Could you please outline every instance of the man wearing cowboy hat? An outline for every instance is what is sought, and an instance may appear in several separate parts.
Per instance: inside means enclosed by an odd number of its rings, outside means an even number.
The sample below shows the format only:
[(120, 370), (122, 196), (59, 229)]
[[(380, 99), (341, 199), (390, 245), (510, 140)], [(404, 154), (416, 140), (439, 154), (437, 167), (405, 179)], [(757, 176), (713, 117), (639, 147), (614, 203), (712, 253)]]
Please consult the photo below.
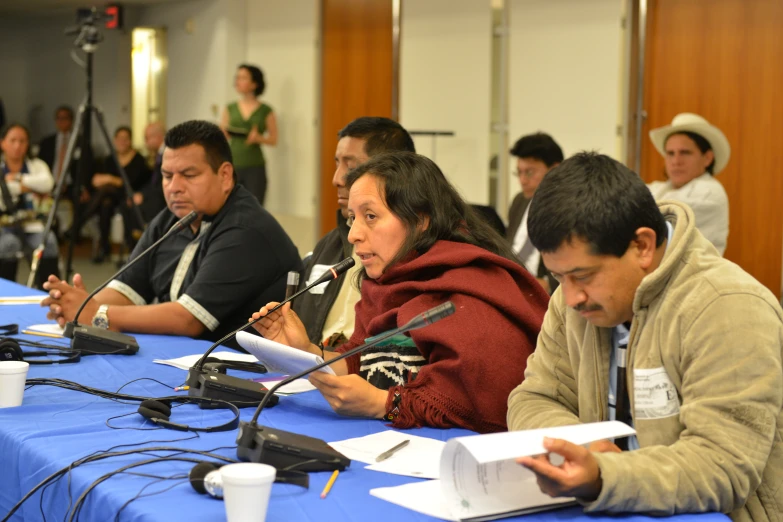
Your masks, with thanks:
[(729, 205), (727, 196), (723, 186), (715, 178), (726, 166), (730, 157), (730, 145), (725, 135), (701, 116), (690, 113), (681, 113), (674, 117), (671, 124), (650, 131), (649, 135), (655, 147), (665, 160), (665, 167), (668, 180), (654, 182), (648, 185), (656, 201), (673, 200), (684, 202), (692, 208), (696, 218), (696, 226), (709, 241), (713, 244), (722, 256), (725, 250), (729, 228)]

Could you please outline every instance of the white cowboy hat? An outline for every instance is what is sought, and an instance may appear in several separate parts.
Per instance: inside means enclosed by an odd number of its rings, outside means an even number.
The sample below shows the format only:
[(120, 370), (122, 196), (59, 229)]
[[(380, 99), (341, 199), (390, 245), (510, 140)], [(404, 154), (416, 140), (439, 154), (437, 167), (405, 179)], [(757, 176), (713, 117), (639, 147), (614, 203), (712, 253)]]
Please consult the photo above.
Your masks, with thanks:
[(692, 132), (701, 136), (709, 142), (714, 154), (714, 165), (713, 174), (717, 176), (728, 164), (731, 152), (730, 145), (726, 137), (721, 130), (710, 124), (704, 117), (691, 113), (680, 113), (674, 117), (670, 125), (654, 129), (649, 132), (650, 139), (660, 154), (666, 156), (664, 147), (666, 140), (671, 134), (684, 131)]

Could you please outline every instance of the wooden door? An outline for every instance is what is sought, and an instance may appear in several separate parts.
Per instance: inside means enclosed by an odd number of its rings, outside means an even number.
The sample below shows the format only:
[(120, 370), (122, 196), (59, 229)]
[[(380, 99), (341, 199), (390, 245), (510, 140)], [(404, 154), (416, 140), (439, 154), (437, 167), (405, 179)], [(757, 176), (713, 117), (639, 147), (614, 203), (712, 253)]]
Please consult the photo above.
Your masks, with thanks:
[(393, 0), (322, 0), (322, 73), (320, 163), (320, 237), (335, 227), (335, 217), (338, 208), (336, 190), (331, 183), (335, 168), (334, 159), (338, 131), (353, 119), (363, 116), (375, 116), (392, 117), (393, 69)]
[(783, 249), (783, 158), (780, 141), (783, 137), (783, 103), (778, 91), (783, 83), (783, 4), (780, 0), (654, 0), (650, 3), (645, 78), (645, 108), (648, 114), (643, 133), (641, 174), (647, 182), (664, 178), (663, 158), (656, 152), (647, 134), (649, 130), (669, 123), (679, 112), (692, 112), (702, 115), (726, 134), (732, 149), (729, 165), (717, 178), (726, 189), (730, 204), (730, 230), (725, 257), (737, 263), (779, 296), (781, 291), (781, 257)]

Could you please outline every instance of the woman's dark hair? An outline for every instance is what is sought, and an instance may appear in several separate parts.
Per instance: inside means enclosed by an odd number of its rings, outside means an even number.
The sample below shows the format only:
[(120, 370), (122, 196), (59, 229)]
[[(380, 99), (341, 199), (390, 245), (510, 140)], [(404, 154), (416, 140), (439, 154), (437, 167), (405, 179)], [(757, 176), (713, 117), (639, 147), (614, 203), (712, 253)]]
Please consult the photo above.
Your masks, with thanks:
[(130, 127), (125, 125), (117, 127), (114, 133), (114, 137), (115, 137), (121, 132), (127, 132), (128, 136), (132, 141), (132, 131)]
[[(667, 136), (664, 142), (664, 146), (672, 136), (678, 135), (682, 135), (686, 136), (692, 140), (704, 155), (707, 151), (713, 150), (708, 140), (696, 133), (689, 131), (677, 131)], [(706, 170), (710, 175), (714, 175), (714, 171), (715, 159), (714, 159), (706, 169)]]
[(524, 136), (518, 139), (514, 145), (510, 150), (510, 154), (519, 158), (532, 158), (543, 162), (547, 167), (551, 167), (556, 164), (562, 162), (564, 158), (562, 150), (551, 136), (541, 132)]
[(265, 88), (265, 82), (263, 73), (259, 67), (253, 65), (247, 64), (242, 64), (238, 66), (238, 69), (244, 69), (248, 71), (251, 76), (252, 81), (256, 84), (256, 89), (255, 87), (254, 93), (256, 97), (260, 96), (264, 92)]
[(588, 243), (594, 255), (610, 255), (622, 257), (635, 237), (638, 229), (645, 226), (656, 233), (656, 245), (660, 247), (667, 235), (665, 221), (650, 191), (638, 175), (614, 159), (594, 152), (581, 152), (566, 160), (547, 174), (539, 186), (530, 204), (528, 220), (528, 233), (533, 244), (540, 252), (555, 253), (563, 244), (578, 238)]
[(28, 128), (24, 125), (20, 123), (16, 122), (11, 122), (2, 129), (2, 132), (0, 132), (0, 141), (4, 140), (9, 132), (13, 129), (18, 128), (24, 131), (28, 140), (28, 147), (24, 157), (31, 158), (30, 146), (31, 142), (30, 132)]
[[(374, 176), (379, 182), (379, 191), (392, 213), (402, 221), (407, 231), (407, 237), (396, 256), (387, 264), (387, 269), (413, 252), (420, 254), (427, 252), (438, 240), (445, 240), (474, 245), (521, 264), (504, 238), (482, 220), (460, 196), (456, 190), (447, 180), (436, 164), (424, 156), (408, 152), (392, 152), (377, 155), (349, 172), (346, 179), (348, 189), (364, 175)], [(421, 229), (426, 217), (430, 220), (426, 229)]]
[[(222, 130), (215, 124), (201, 120), (191, 120), (179, 124), (172, 128), (165, 134), (164, 143), (166, 148), (177, 149), (191, 145), (198, 145), (204, 149), (207, 161), (216, 174), (224, 162), (233, 163), (231, 150), (228, 142)], [(233, 178), (236, 183), (236, 169)]]

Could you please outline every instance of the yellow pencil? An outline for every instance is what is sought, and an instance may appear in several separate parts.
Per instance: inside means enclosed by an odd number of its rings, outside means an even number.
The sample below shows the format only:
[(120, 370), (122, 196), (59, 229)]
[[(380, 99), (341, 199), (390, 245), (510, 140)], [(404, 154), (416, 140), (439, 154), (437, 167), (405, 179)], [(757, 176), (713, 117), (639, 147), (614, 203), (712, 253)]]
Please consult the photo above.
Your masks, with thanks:
[(55, 338), (63, 338), (63, 336), (61, 335), (48, 333), (29, 330), (22, 330), (22, 334), (34, 335)]
[(339, 470), (334, 470), (334, 471), (322, 492), (320, 496), (321, 499), (325, 499), (327, 495), (331, 489), (339, 473)]

